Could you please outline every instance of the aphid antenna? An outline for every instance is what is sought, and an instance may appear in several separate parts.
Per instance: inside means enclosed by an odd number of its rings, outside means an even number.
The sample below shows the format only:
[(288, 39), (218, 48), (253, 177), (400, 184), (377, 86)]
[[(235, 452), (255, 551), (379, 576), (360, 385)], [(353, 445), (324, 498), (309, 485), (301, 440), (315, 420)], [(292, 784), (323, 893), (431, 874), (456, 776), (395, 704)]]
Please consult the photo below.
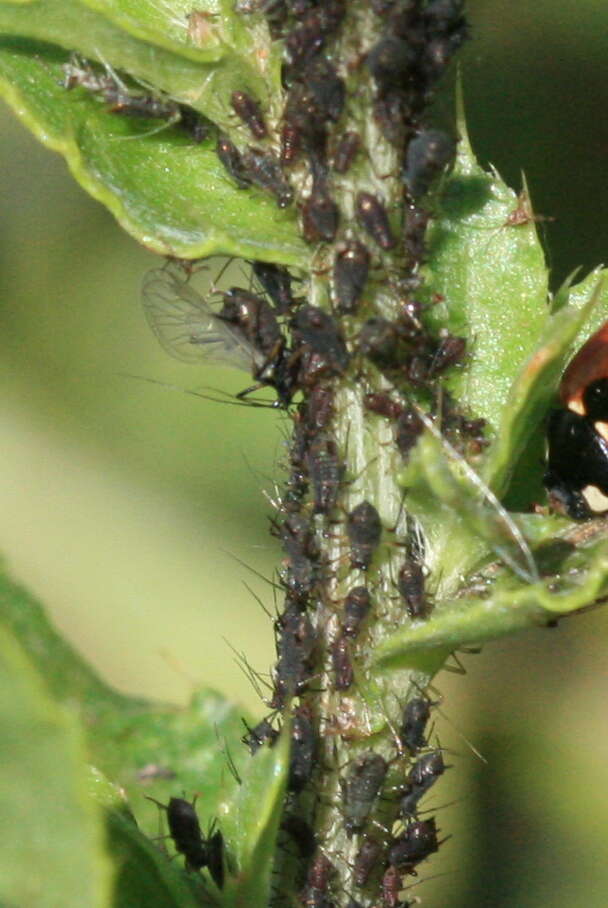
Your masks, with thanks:
[(439, 441), (450, 460), (456, 461), (469, 480), (479, 491), (487, 502), (491, 505), (516, 544), (525, 562), (525, 567), (512, 557), (506, 548), (495, 546), (496, 552), (517, 576), (529, 583), (537, 583), (541, 580), (538, 569), (527, 541), (517, 525), (496, 496), (476, 472), (441, 433), (430, 418), (417, 404), (413, 404), (419, 417), (429, 432)]
[(271, 613), (264, 604), (262, 600), (253, 590), (246, 581), (242, 581), (242, 584), (253, 597), (266, 615), (273, 622), (275, 619)]
[(269, 585), (274, 589), (284, 591), (284, 587), (280, 584), (277, 584), (249, 565), (233, 553), (220, 547), (219, 550), (234, 560), (251, 573)]
[(149, 377), (126, 372), (116, 372), (117, 376), (131, 379), (156, 385), (165, 390), (178, 392), (216, 403), (231, 405), (241, 407), (272, 409), (277, 409), (273, 403), (267, 403), (260, 400), (256, 401), (251, 399), (246, 401), (235, 399), (235, 397), (218, 389), (208, 388), (222, 397), (215, 397), (202, 393), (194, 389), (188, 389)]
[[(226, 738), (220, 735), (219, 729), (217, 723), (214, 723), (214, 730), (219, 747), (220, 752), (224, 755), (230, 772), (238, 785), (242, 785), (242, 779), (238, 771), (231, 753), (227, 744)], [(211, 836), (214, 827), (216, 823), (216, 819), (214, 817), (211, 821), (207, 837)]]
[(224, 637), (224, 641), (232, 651), (235, 657), (235, 661), (245, 676), (250, 682), (256, 693), (264, 703), (264, 698), (262, 694), (262, 685), (272, 691), (272, 686), (264, 680), (261, 674), (255, 670), (249, 663), (244, 653), (240, 652)]

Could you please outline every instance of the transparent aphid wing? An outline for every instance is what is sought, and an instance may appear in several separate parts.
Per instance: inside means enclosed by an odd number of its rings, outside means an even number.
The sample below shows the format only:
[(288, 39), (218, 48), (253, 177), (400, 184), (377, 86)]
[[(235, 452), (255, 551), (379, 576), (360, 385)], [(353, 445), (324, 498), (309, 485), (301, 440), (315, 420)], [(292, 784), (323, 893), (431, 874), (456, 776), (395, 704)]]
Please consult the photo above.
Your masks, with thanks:
[(149, 324), (165, 351), (178, 359), (188, 362), (220, 362), (250, 372), (254, 364), (254, 352), (240, 333), (216, 315), (200, 294), (190, 285), (184, 275), (176, 268), (166, 267), (148, 272), (144, 279), (142, 289), (142, 304)]

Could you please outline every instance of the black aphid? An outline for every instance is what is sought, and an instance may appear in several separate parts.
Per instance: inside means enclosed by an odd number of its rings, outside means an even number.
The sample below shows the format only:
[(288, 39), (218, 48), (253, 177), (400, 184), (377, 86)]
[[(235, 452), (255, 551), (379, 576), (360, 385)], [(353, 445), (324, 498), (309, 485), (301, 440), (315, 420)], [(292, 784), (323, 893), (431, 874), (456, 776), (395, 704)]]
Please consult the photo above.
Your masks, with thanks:
[(306, 908), (333, 908), (333, 903), (328, 896), (328, 889), (331, 877), (335, 874), (335, 867), (326, 855), (319, 851), (313, 861), (308, 871), (306, 884), (300, 895), (301, 904)]
[(330, 375), (343, 374), (348, 366), (350, 357), (343, 337), (337, 323), (330, 314), (317, 307), (306, 305), (300, 307), (292, 319), (290, 323), (295, 346), (306, 345), (318, 361), (315, 368), (315, 378), (320, 372), (325, 371)]
[(453, 138), (440, 130), (430, 129), (421, 131), (408, 145), (403, 173), (403, 179), (412, 198), (417, 199), (427, 193), (433, 180), (453, 161), (456, 151), (456, 144)]
[(240, 188), (248, 188), (251, 184), (251, 180), (245, 172), (245, 167), (241, 153), (231, 140), (225, 134), (219, 133), (216, 146), (216, 152), (220, 161), (228, 173), (236, 182)]
[(362, 624), (370, 610), (371, 604), (371, 597), (368, 589), (364, 586), (356, 586), (349, 591), (344, 601), (342, 625), (343, 633), (348, 637), (355, 638), (359, 632)]
[(416, 821), (409, 823), (402, 835), (394, 839), (393, 843), (389, 850), (389, 862), (402, 872), (412, 873), (416, 865), (438, 850), (439, 846), (435, 821), (434, 817), (423, 821)]
[(414, 447), (420, 435), (424, 429), (424, 425), (416, 410), (410, 407), (405, 407), (399, 417), (397, 422), (396, 431), (396, 443), (399, 450), (403, 457), (407, 458)]
[(268, 719), (262, 719), (255, 727), (250, 728), (244, 720), (246, 732), (241, 739), (242, 743), (248, 747), (252, 755), (256, 753), (262, 746), (267, 745), (271, 748), (279, 737), (279, 731), (273, 728)]
[(380, 39), (367, 53), (366, 64), (382, 94), (386, 89), (400, 88), (409, 75), (416, 61), (416, 56), (408, 42), (393, 34), (389, 34)]
[(397, 587), (405, 603), (409, 616), (413, 619), (425, 617), (428, 611), (428, 602), (425, 592), (425, 575), (422, 566), (415, 560), (408, 558), (399, 570), (397, 577)]
[(426, 746), (425, 730), (430, 716), (431, 703), (424, 697), (418, 697), (409, 701), (404, 708), (402, 723), (399, 733), (399, 738), (402, 745), (414, 753)]
[(433, 378), (460, 361), (464, 355), (466, 348), (466, 338), (457, 336), (448, 333), (439, 339), (439, 343), (431, 358), (428, 369), (429, 377)]
[(289, 791), (298, 792), (302, 790), (310, 780), (314, 767), (317, 749), (317, 735), (308, 709), (304, 705), (294, 713), (292, 728), (292, 740), (287, 787)]
[(279, 160), (270, 152), (250, 146), (242, 156), (242, 162), (245, 175), (253, 184), (275, 196), (279, 208), (289, 207), (293, 200), (293, 189), (283, 175)]
[(386, 392), (370, 392), (364, 395), (363, 401), (365, 408), (379, 415), (392, 419), (397, 419), (403, 412), (403, 404), (395, 400)]
[(300, 693), (306, 688), (310, 675), (311, 661), (316, 642), (316, 635), (310, 620), (301, 610), (299, 603), (291, 603), (277, 622), (277, 663), (275, 668), (273, 697), (270, 706), (274, 709), (284, 706), (287, 699)]
[(367, 752), (358, 757), (352, 764), (348, 775), (345, 780), (341, 780), (341, 784), (343, 796), (343, 806), (346, 832), (349, 837), (361, 831), (379, 793), (383, 783), (388, 767), (386, 762), (381, 755)]
[(304, 235), (307, 242), (313, 243), (321, 241), (326, 242), (333, 242), (338, 229), (340, 216), (339, 208), (330, 195), (325, 185), (314, 189), (302, 205), (302, 223)]
[(245, 124), (256, 139), (264, 139), (267, 135), (267, 131), (266, 126), (259, 102), (243, 91), (233, 91), (231, 95), (231, 105), (236, 114)]
[(301, 602), (313, 589), (317, 574), (315, 561), (318, 556), (318, 551), (311, 521), (298, 513), (291, 513), (279, 527), (278, 532), (284, 550), (289, 558), (289, 570), (285, 583), (287, 587), (297, 600)]
[(335, 689), (339, 691), (346, 690), (351, 686), (354, 680), (354, 673), (350, 653), (350, 647), (348, 637), (344, 634), (340, 634), (333, 642), (331, 646), (331, 654), (332, 666), (334, 674), (334, 683)]
[(355, 214), (360, 225), (378, 245), (382, 250), (390, 250), (397, 244), (389, 220), (384, 203), (371, 193), (361, 192), (357, 194), (355, 205)]
[(328, 427), (332, 420), (334, 415), (334, 392), (332, 388), (319, 385), (315, 385), (312, 389), (308, 398), (303, 407), (302, 416), (305, 421), (306, 431), (312, 436), (316, 435), (320, 432)]
[(344, 174), (348, 172), (361, 146), (361, 137), (356, 131), (347, 131), (342, 136), (338, 142), (333, 152), (332, 160), (332, 164), (334, 171), (340, 174)]
[(291, 275), (286, 268), (273, 264), (255, 260), (252, 264), (253, 273), (271, 300), (277, 312), (283, 314), (288, 312), (297, 304), (293, 296), (291, 286)]
[(406, 792), (401, 801), (401, 814), (406, 822), (416, 815), (418, 803), (425, 793), (429, 790), (445, 771), (445, 766), (441, 750), (435, 750), (425, 754), (418, 759), (408, 774), (407, 780), (408, 784)]
[(371, 503), (364, 501), (359, 504), (347, 515), (346, 524), (346, 531), (350, 544), (350, 552), (351, 566), (367, 571), (370, 565), (376, 548), (379, 544), (382, 532), (382, 524), (377, 510)]
[(224, 875), (223, 852), (223, 838), (219, 829), (207, 839), (203, 837), (194, 804), (181, 798), (170, 798), (169, 804), (165, 805), (151, 797), (145, 796), (166, 811), (170, 834), (176, 849), (185, 859), (185, 865), (188, 870), (197, 871), (207, 866), (214, 881), (219, 888), (223, 887)]
[(324, 433), (316, 436), (311, 443), (307, 453), (306, 460), (308, 471), (314, 494), (314, 509), (316, 513), (329, 514), (336, 505), (340, 484), (343, 473), (343, 466), (340, 460), (337, 446), (333, 438)]
[(339, 119), (344, 107), (345, 95), (345, 87), (344, 82), (338, 75), (334, 65), (324, 57), (319, 57), (310, 65), (306, 69), (303, 79), (303, 83), (308, 100), (308, 104), (314, 108), (315, 114), (324, 120), (328, 119), (335, 122)]
[(346, 247), (337, 253), (334, 262), (333, 273), (334, 291), (338, 310), (343, 313), (354, 313), (358, 308), (368, 277), (370, 262), (370, 255), (367, 249), (361, 242), (355, 240), (348, 243)]
[(379, 863), (379, 858), (382, 850), (382, 846), (380, 842), (374, 839), (368, 837), (363, 841), (355, 858), (353, 873), (353, 879), (356, 886), (363, 887), (367, 884), (369, 878), (372, 872)]

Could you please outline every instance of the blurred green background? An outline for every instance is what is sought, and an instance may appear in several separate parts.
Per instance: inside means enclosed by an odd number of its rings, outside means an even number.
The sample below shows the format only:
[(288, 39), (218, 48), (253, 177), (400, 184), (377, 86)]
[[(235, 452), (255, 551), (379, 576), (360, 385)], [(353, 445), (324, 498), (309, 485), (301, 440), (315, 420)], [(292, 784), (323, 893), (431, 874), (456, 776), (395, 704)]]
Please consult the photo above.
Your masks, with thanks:
[[(229, 643), (264, 672), (272, 661), (272, 627), (245, 582), (272, 608), (271, 590), (231, 556), (269, 577), (280, 553), (267, 531), (269, 508), (263, 496), (278, 473), (286, 427), (275, 413), (221, 406), (125, 376), (127, 372), (189, 389), (207, 383), (242, 389), (243, 374), (197, 370), (172, 360), (158, 347), (144, 320), (138, 299), (141, 277), (158, 260), (121, 233), (109, 215), (75, 186), (60, 159), (38, 146), (6, 110), (0, 111), (0, 303), (2, 467), (0, 478), (1, 548), (13, 573), (45, 602), (58, 625), (98, 669), (120, 689), (183, 703), (194, 685), (211, 684), (259, 714), (258, 700), (236, 665)], [(563, 622), (557, 630), (535, 632), (487, 647), (482, 655), (465, 657), (467, 676), (442, 674), (436, 683), (445, 700), (436, 728), (455, 765), (428, 803), (439, 808), (438, 820), (449, 841), (422, 876), (447, 873), (413, 890), (428, 906), (597, 907), (608, 904), (608, 662), (605, 643), (608, 615), (600, 611)], [(599, 0), (478, 0), (469, 4), (473, 38), (461, 60), (470, 133), (480, 160), (493, 164), (516, 189), (525, 170), (537, 212), (556, 218), (545, 229), (554, 286), (579, 264), (586, 271), (605, 260), (608, 243), (608, 4)], [(482, 764), (460, 736), (469, 738), (488, 760)]]

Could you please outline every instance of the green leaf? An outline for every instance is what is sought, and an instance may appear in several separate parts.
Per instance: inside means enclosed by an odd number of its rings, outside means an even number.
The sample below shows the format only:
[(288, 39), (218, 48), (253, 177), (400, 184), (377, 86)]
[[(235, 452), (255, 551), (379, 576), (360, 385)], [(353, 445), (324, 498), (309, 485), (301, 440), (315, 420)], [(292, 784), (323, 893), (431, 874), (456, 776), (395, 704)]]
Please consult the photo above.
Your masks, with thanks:
[(191, 796), (199, 792), (198, 807), (205, 823), (216, 815), (219, 803), (234, 791), (236, 784), (228, 765), (228, 752), (239, 770), (243, 772), (249, 757), (240, 740), (243, 730), (241, 709), (211, 690), (197, 691), (185, 707), (160, 704), (121, 695), (105, 685), (51, 626), (40, 604), (4, 575), (0, 575), (0, 624), (8, 627), (30, 655), (55, 698), (79, 714), (87, 733), (90, 753), (97, 766), (111, 779), (123, 787), (140, 822), (153, 836), (158, 826), (158, 810), (144, 795), (150, 795), (165, 803), (171, 795), (187, 792)]
[[(545, 578), (534, 584), (523, 583), (505, 572), (492, 584), (481, 575), (476, 585), (484, 591), (475, 595), (464, 591), (459, 599), (437, 602), (429, 619), (401, 629), (378, 646), (374, 655), (376, 669), (385, 671), (409, 665), (414, 654), (428, 649), (445, 648), (452, 650), (467, 644), (477, 644), (535, 626), (551, 626), (557, 617), (572, 613), (589, 605), (608, 592), (608, 543), (604, 537), (585, 546), (561, 545), (558, 575)], [(558, 552), (560, 540), (555, 539), (552, 544)]]
[(533, 221), (519, 226), (508, 226), (507, 219), (518, 206), (517, 197), (496, 172), (486, 173), (476, 161), (468, 140), (462, 113), (458, 123), (460, 139), (455, 167), (442, 185), (428, 234), (429, 263), (425, 272), (430, 297), (437, 295), (445, 300), (430, 307), (429, 318), (436, 328), (448, 326), (451, 332), (471, 338), (466, 369), (453, 369), (446, 384), (475, 416), (485, 418), (490, 427), (495, 427), (505, 406), (511, 384), (525, 360), (531, 355), (545, 323), (548, 296), (547, 271)]
[(55, 908), (59, 905), (97, 906), (105, 908), (109, 903), (111, 867), (104, 848), (101, 816), (88, 794), (83, 737), (75, 719), (51, 700), (41, 680), (19, 645), (6, 629), (0, 628), (0, 782), (4, 833), (0, 861), (0, 899), (4, 905), (30, 906)]
[[(222, 254), (259, 259), (296, 266), (306, 262), (310, 253), (298, 235), (294, 209), (278, 210), (275, 200), (254, 189), (238, 190), (215, 154), (215, 142), (212, 138), (198, 146), (174, 126), (159, 131), (158, 122), (136, 120), (108, 112), (100, 99), (77, 87), (68, 92), (60, 85), (67, 56), (52, 46), (11, 39), (0, 40), (0, 93), (38, 139), (64, 156), (75, 178), (86, 191), (105, 205), (132, 236), (157, 253), (193, 258)], [(157, 60), (157, 52), (148, 46), (146, 76), (158, 76), (154, 84), (167, 88), (175, 96), (184, 96), (184, 85), (202, 85), (205, 74), (192, 63), (175, 58), (180, 65), (173, 68), (173, 61)], [(107, 59), (137, 74), (137, 67), (129, 67), (129, 55), (115, 51)], [(230, 86), (214, 84), (213, 97), (229, 98)], [(201, 96), (190, 103), (209, 115), (222, 113), (207, 108)], [(22, 11), (35, 20), (36, 16), (29, 3)], [(182, 64), (189, 68), (178, 81), (176, 74)], [(0, 29), (6, 5), (0, 3)], [(166, 66), (172, 78), (161, 78)]]
[(242, 782), (231, 802), (225, 804), (221, 815), (222, 829), (226, 838), (230, 855), (235, 864), (235, 875), (227, 878), (225, 894), (226, 905), (243, 906), (264, 906), (268, 904), (271, 887), (271, 875), (276, 852), (276, 840), (283, 807), (290, 748), (290, 726), (286, 722), (280, 738), (273, 747), (263, 747), (250, 759)]

